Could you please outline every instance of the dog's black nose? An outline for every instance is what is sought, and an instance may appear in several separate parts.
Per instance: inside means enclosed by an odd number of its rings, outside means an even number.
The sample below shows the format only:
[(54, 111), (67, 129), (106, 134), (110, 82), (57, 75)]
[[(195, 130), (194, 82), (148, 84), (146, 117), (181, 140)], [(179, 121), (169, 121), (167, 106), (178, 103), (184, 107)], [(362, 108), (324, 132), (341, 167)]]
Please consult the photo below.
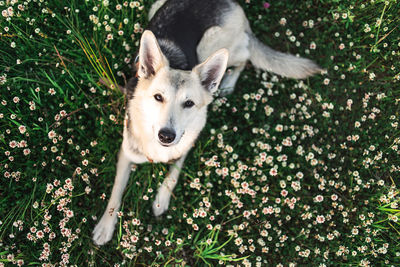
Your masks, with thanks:
[(175, 130), (167, 128), (163, 128), (159, 131), (158, 136), (160, 141), (165, 144), (169, 144), (173, 142), (176, 136)]

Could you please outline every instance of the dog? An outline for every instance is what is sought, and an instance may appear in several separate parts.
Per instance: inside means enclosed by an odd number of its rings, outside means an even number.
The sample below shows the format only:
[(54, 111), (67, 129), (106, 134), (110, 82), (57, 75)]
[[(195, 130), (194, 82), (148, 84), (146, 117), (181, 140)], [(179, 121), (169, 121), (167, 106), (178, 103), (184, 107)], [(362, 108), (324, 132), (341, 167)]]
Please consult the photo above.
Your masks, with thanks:
[[(219, 87), (221, 96), (231, 93), (245, 64), (249, 61), (257, 68), (275, 73), (287, 77), (302, 79), (321, 71), (320, 67), (310, 60), (275, 51), (262, 43), (255, 37), (250, 28), (249, 23), (240, 5), (233, 0), (158, 0), (152, 6), (149, 13), (150, 21), (141, 38), (138, 55), (133, 66), (134, 77), (130, 79), (125, 87), (120, 87), (127, 97), (127, 103), (122, 145), (119, 154), (116, 175), (111, 195), (105, 211), (93, 232), (94, 244), (103, 245), (112, 238), (123, 193), (128, 181), (132, 163), (138, 164), (148, 162), (174, 163), (170, 168), (169, 173), (158, 190), (152, 208), (155, 216), (161, 216), (168, 208), (172, 191), (177, 183), (179, 174), (188, 152), (206, 123), (207, 109)], [(228, 66), (231, 69), (225, 72)]]

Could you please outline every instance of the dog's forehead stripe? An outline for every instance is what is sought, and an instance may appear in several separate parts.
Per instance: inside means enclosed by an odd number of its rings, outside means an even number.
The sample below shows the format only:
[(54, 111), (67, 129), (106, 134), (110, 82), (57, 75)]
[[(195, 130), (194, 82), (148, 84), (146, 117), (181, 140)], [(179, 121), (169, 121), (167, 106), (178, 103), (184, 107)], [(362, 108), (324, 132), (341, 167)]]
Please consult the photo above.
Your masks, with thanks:
[(178, 90), (185, 84), (187, 79), (189, 79), (189, 77), (190, 75), (181, 71), (171, 71), (169, 79), (170, 79), (170, 82), (171, 86)]

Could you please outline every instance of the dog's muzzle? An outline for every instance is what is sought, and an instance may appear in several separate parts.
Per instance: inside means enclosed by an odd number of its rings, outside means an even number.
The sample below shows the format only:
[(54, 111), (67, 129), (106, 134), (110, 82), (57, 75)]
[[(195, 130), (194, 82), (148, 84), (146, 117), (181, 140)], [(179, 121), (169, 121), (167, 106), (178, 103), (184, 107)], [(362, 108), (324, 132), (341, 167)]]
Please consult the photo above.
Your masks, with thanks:
[(167, 128), (163, 128), (159, 131), (158, 136), (159, 140), (161, 144), (161, 145), (165, 146), (169, 146), (175, 139), (176, 138), (176, 134), (174, 130), (172, 129)]

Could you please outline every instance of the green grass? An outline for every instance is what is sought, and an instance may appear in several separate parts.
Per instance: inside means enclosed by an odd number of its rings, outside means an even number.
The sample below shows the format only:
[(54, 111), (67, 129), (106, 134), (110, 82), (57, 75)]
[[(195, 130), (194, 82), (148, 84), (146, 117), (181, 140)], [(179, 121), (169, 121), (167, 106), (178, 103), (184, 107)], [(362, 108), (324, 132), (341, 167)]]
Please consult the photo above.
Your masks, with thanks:
[(104, 77), (112, 84), (124, 84), (123, 74), (130, 78), (130, 68), (152, 1), (138, 2), (138, 6), (109, 4), (99, 1), (54, 2), (44, 1), (0, 1), (0, 109), (0, 265), (42, 265), (113, 266), (117, 264), (129, 266), (203, 266), (207, 265), (298, 266), (400, 265), (399, 153), (400, 49), (400, 3), (396, 1), (273, 1), (268, 9), (263, 8), (263, 1), (240, 1), (257, 36), (273, 48), (313, 59), (328, 71), (301, 82), (255, 71), (249, 64), (242, 75), (233, 95), (215, 100), (210, 109), (208, 123), (187, 159), (168, 211), (160, 220), (151, 214), (151, 204), (158, 186), (164, 179), (168, 166), (160, 164), (145, 164), (135, 167), (123, 199), (122, 213), (112, 241), (98, 248), (91, 242), (91, 233), (106, 204), (114, 180), (116, 157), (122, 138), (125, 99), (119, 91), (98, 82)]

